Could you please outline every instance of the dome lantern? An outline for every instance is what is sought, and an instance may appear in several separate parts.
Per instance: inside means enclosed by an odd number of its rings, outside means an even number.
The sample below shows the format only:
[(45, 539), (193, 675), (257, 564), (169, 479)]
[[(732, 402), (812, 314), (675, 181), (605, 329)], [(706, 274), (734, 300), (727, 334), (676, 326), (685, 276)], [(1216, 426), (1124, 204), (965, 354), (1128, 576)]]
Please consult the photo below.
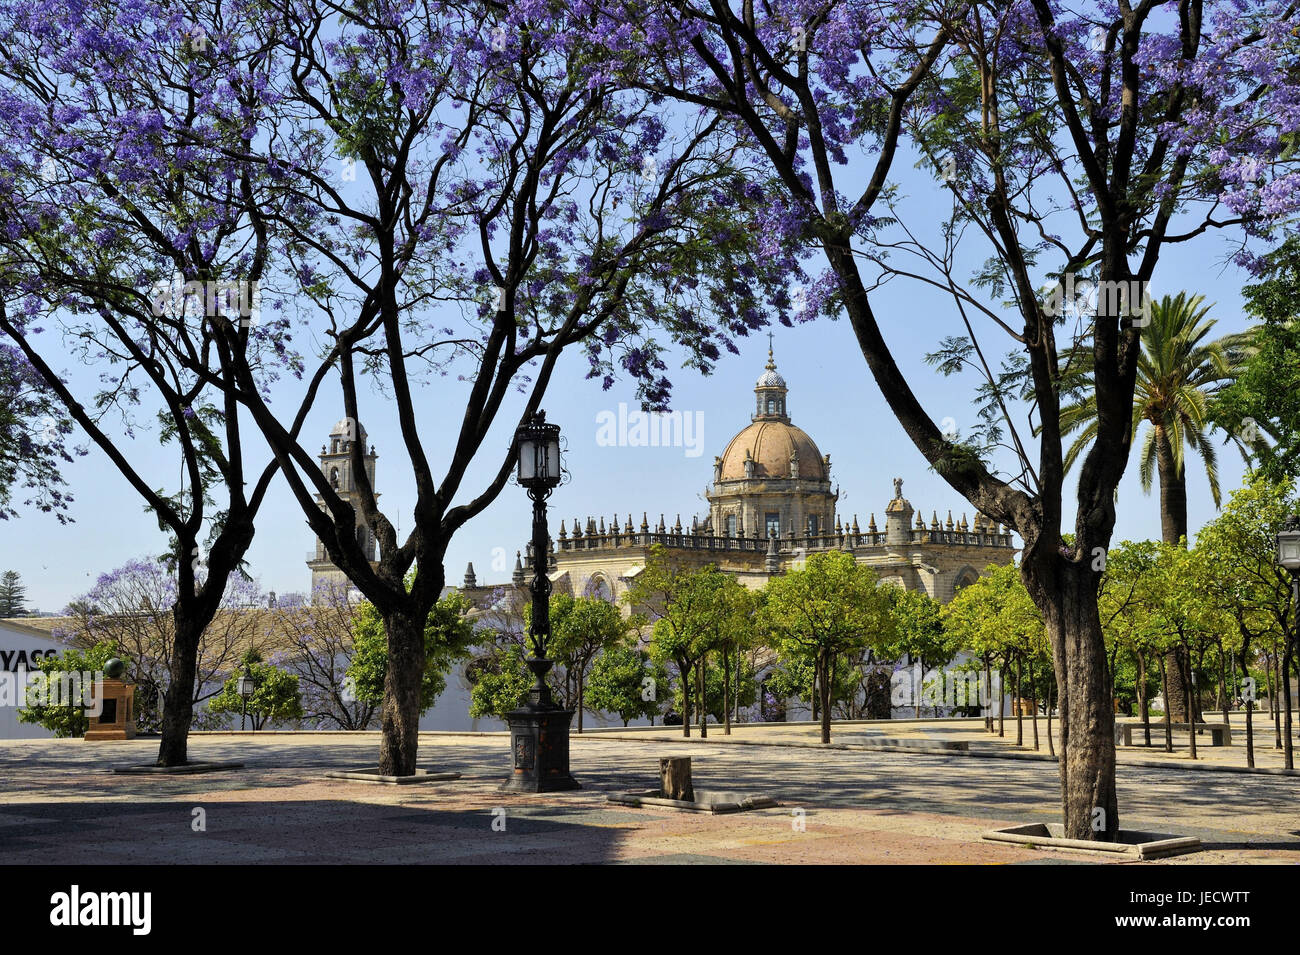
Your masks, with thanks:
[(769, 331), (769, 352), (765, 369), (755, 384), (756, 408), (752, 421), (771, 420), (789, 423), (786, 400), (788, 391), (785, 380), (776, 370), (771, 342), (771, 334)]

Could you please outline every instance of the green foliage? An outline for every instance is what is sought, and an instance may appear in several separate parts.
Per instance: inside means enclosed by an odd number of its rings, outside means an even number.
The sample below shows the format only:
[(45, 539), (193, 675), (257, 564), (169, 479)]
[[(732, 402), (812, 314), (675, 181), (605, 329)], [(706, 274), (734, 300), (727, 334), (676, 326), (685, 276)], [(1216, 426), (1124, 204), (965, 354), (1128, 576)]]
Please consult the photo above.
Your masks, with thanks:
[[(812, 706), (815, 675), (814, 658), (805, 656), (786, 656), (779, 659), (778, 665), (769, 672), (764, 682), (768, 692), (779, 700), (794, 698), (808, 705)], [(845, 708), (853, 702), (861, 687), (856, 678), (853, 665), (846, 657), (838, 657), (835, 663), (830, 696), (832, 707)]]
[[(51, 706), (36, 702), (36, 696), (31, 692), (38, 687), (30, 687), (28, 699), (29, 704), (19, 708), (19, 722), (37, 724), (51, 731), (59, 738), (82, 737), (90, 724), (82, 702), (60, 700), (63, 705)], [(83, 650), (68, 648), (56, 657), (46, 657), (38, 668), (41, 675), (56, 682), (60, 673), (100, 673), (108, 660), (114, 657), (121, 658), (129, 667), (130, 661), (123, 657), (119, 646), (113, 642), (105, 641)], [(133, 710), (138, 714), (140, 709), (137, 705)]]
[(909, 659), (919, 663), (925, 668), (941, 666), (949, 662), (961, 647), (957, 635), (944, 627), (941, 605), (927, 594), (894, 586), (884, 590), (889, 602), (889, 611), (894, 623), (895, 638), (882, 647), (880, 656), (896, 660), (907, 654)]
[(707, 688), (709, 654), (725, 653), (730, 660), (752, 639), (752, 622), (756, 599), (732, 576), (711, 565), (692, 570), (674, 565), (662, 545), (654, 545), (644, 570), (639, 574), (625, 599), (635, 608), (643, 608), (654, 622), (650, 645), (651, 658), (658, 663), (672, 662), (676, 665), (678, 682), (675, 691), (684, 706), (695, 699), (695, 667), (704, 667)]
[[(577, 729), (581, 733), (584, 723), (586, 704), (585, 695), (587, 670), (594, 658), (603, 651), (624, 641), (636, 623), (624, 618), (618, 607), (607, 601), (592, 597), (574, 597), (562, 594), (551, 598), (549, 608), (551, 638), (546, 652), (562, 672), (565, 705), (577, 710)], [(526, 610), (526, 619), (531, 620), (531, 606)]]
[(606, 648), (592, 663), (585, 700), (593, 710), (617, 714), (626, 727), (632, 719), (645, 718), (653, 719), (660, 714), (661, 700), (660, 695), (669, 685), (669, 676), (665, 666), (652, 660), (648, 651), (630, 646), (620, 645)]
[[(724, 709), (724, 692), (726, 688), (723, 668), (720, 664), (708, 667), (704, 670), (705, 684), (705, 695), (704, 712), (718, 723), (724, 722), (728, 708), (733, 711), (738, 702), (741, 707), (751, 706), (758, 700), (758, 686), (753, 668), (747, 661), (742, 660), (739, 686), (733, 657), (730, 667), (730, 692), (734, 696), (729, 698)], [(674, 688), (674, 706), (680, 713), (684, 705), (681, 686), (677, 684)], [(698, 722), (698, 699), (695, 704)], [(692, 684), (693, 693), (696, 687)]]
[[(1182, 293), (1150, 303), (1146, 324), (1141, 328), (1141, 343), (1132, 419), (1135, 440), (1145, 422), (1148, 426), (1139, 447), (1139, 476), (1143, 490), (1150, 491), (1163, 447), (1170, 457), (1175, 474), (1184, 475), (1184, 456), (1189, 449), (1201, 458), (1215, 504), (1220, 502), (1216, 453), (1208, 435), (1215, 423), (1210, 414), (1211, 401), (1239, 374), (1249, 336), (1238, 333), (1207, 341), (1216, 322), (1206, 317), (1210, 307), (1203, 304), (1203, 297)], [(1092, 372), (1093, 353), (1088, 345), (1062, 355), (1062, 435), (1076, 435), (1064, 459), (1067, 470), (1092, 443), (1098, 431), (1097, 398)], [(1240, 441), (1236, 430), (1229, 433)]]
[[(551, 638), (547, 653), (550, 658), (568, 665), (577, 665), (578, 661), (589, 659), (602, 649), (616, 644), (625, 639), (633, 624), (623, 616), (615, 605), (599, 598), (589, 597), (574, 597), (562, 594), (551, 597), (549, 609)], [(526, 623), (531, 617), (531, 605), (525, 612)]]
[(756, 618), (783, 665), (795, 678), (795, 686), (804, 682), (797, 676), (800, 665), (815, 670), (822, 728), (822, 742), (829, 742), (831, 709), (839, 691), (838, 669), (870, 646), (879, 650), (890, 645), (897, 637), (888, 588), (881, 586), (872, 570), (857, 563), (850, 554), (834, 551), (811, 555), (803, 567), (768, 581)]
[(980, 658), (986, 653), (1007, 662), (1023, 654), (1047, 654), (1047, 637), (1042, 618), (1022, 582), (1018, 568), (1013, 564), (993, 564), (986, 568), (983, 576), (957, 593), (952, 601), (943, 608), (942, 618), (945, 631), (953, 640), (953, 650), (963, 649)]
[(1169, 649), (1169, 640), (1152, 616), (1151, 609), (1157, 597), (1157, 569), (1160, 557), (1160, 545), (1153, 541), (1123, 542), (1108, 551), (1098, 593), (1099, 616), (1112, 665), (1113, 691), (1122, 708), (1127, 709), (1138, 703), (1138, 660), (1142, 660), (1146, 668), (1145, 695), (1148, 700), (1160, 692), (1159, 657)]
[(653, 545), (645, 567), (638, 576), (625, 598), (635, 608), (644, 606), (653, 622), (651, 656), (659, 662), (670, 660), (688, 668), (717, 641), (723, 617), (727, 611), (724, 598), (729, 582), (738, 586), (733, 578), (710, 565), (698, 570), (684, 569), (673, 564), (663, 545)]
[[(1236, 379), (1212, 403), (1211, 414), (1217, 426), (1240, 437), (1248, 447), (1254, 467), (1268, 480), (1300, 477), (1300, 327), (1296, 303), (1300, 301), (1300, 237), (1293, 236), (1266, 258), (1269, 264), (1263, 282), (1243, 288), (1247, 310), (1262, 322), (1251, 329), (1251, 341)], [(1264, 439), (1266, 434), (1276, 439), (1273, 444)]]
[(774, 578), (767, 584), (758, 618), (782, 657), (789, 659), (811, 659), (824, 652), (834, 655), (852, 652), (873, 644), (884, 648), (896, 639), (895, 625), (890, 610), (890, 594), (881, 586), (872, 570), (856, 563), (851, 555), (837, 551), (810, 555), (804, 568)]
[(1300, 508), (1294, 487), (1287, 480), (1275, 480), (1262, 473), (1255, 475), (1247, 486), (1234, 491), (1222, 513), (1199, 531), (1196, 547), (1202, 567), (1202, 599), (1224, 615), (1225, 650), (1235, 655), (1237, 665), (1232, 670), (1250, 671), (1259, 652), (1296, 638), (1296, 622), (1289, 574), (1276, 564), (1276, 536), (1288, 515)]
[[(473, 624), (466, 616), (472, 606), (467, 598), (458, 591), (453, 591), (437, 602), (427, 619), (424, 634), (425, 664), (421, 687), (421, 712), (427, 711), (446, 688), (446, 675), (458, 661), (466, 657), (475, 637)], [(359, 701), (376, 704), (382, 704), (388, 659), (387, 640), (382, 620), (372, 604), (365, 602), (358, 608), (354, 634), (353, 654), (347, 670), (347, 676)]]
[(0, 577), (0, 618), (18, 617), (27, 614), (25, 604), (26, 589), (21, 581), (21, 577), (16, 571), (6, 570)]
[(811, 706), (813, 691), (815, 670), (811, 660), (805, 657), (792, 657), (782, 660), (769, 672), (764, 682), (768, 692), (778, 699), (795, 698)]
[(262, 661), (257, 651), (249, 651), (241, 661), (241, 669), (231, 674), (218, 694), (208, 702), (207, 712), (220, 717), (242, 716), (245, 711), (245, 702), (238, 692), (238, 681), (246, 669), (255, 682), (255, 691), (247, 701), (247, 715), (254, 729), (262, 729), (268, 724), (285, 724), (300, 720), (303, 715), (298, 677), (279, 667)]
[(487, 716), (503, 718), (507, 712), (523, 705), (526, 701), (528, 691), (535, 680), (525, 664), (525, 653), (523, 647), (516, 644), (509, 644), (494, 651), (473, 663), (471, 698), (469, 715), (476, 718)]

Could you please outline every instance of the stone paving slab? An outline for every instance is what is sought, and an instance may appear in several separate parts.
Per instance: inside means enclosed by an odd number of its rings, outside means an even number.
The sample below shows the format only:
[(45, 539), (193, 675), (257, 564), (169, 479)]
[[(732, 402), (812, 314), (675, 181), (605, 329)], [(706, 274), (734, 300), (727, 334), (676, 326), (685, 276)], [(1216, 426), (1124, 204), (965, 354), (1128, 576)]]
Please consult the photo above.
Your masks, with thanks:
[[(985, 730), (982, 720), (862, 721), (834, 722), (830, 746), (860, 747), (917, 744), (927, 741), (939, 744), (967, 743), (974, 756), (992, 751), (1050, 760), (1046, 718), (1039, 717), (1039, 750), (1033, 750), (1032, 719), (1024, 720), (1022, 746), (1016, 746), (1016, 720), (1006, 719), (1003, 737)], [(1191, 760), (1186, 733), (1173, 735), (1174, 753), (1163, 752), (1163, 724), (1152, 723), (1153, 746), (1116, 747), (1118, 763), (1235, 768), (1246, 772), (1245, 714), (1233, 713), (1230, 719), (1234, 745), (1210, 748), (1208, 741), (1198, 746), (1198, 760)], [(723, 726), (709, 723), (708, 742), (756, 743), (821, 746), (819, 724), (801, 722), (733, 724), (731, 736), (724, 735)], [(692, 727), (690, 740), (683, 739), (680, 727), (633, 727), (622, 729), (603, 729), (591, 738), (658, 740), (662, 742), (699, 743), (698, 727)], [(1274, 748), (1274, 731), (1272, 721), (1265, 722), (1256, 714), (1254, 740), (1256, 768), (1280, 772), (1285, 768), (1282, 748)], [(1119, 721), (1140, 725), (1140, 720), (1122, 716)], [(1059, 733), (1059, 720), (1053, 719), (1053, 733)], [(1300, 740), (1295, 747), (1300, 755)]]
[[(496, 791), (511, 763), (507, 736), (421, 735), (421, 762), (464, 775), (437, 787), (364, 787), (323, 777), (323, 770), (362, 765), (378, 752), (378, 736), (197, 736), (191, 745), (193, 759), (244, 761), (243, 773), (194, 777), (131, 777), (105, 773), (107, 762), (148, 761), (157, 741), (134, 740), (107, 750), (76, 740), (0, 742), (0, 858), (11, 864), (105, 861), (224, 864), (469, 863), (787, 864), (792, 863), (1068, 863), (1095, 859), (980, 841), (980, 832), (999, 826), (1059, 820), (1057, 766), (1046, 762), (981, 759), (952, 755), (730, 744), (713, 740), (690, 747), (699, 786), (774, 796), (781, 806), (736, 815), (714, 816), (610, 805), (605, 795), (655, 785), (659, 756), (679, 748), (651, 739), (573, 738), (571, 767), (585, 789), (566, 794), (507, 794)], [(1206, 851), (1147, 864), (1300, 863), (1296, 796), (1300, 781), (1292, 777), (1189, 773), (1172, 766), (1119, 766), (1121, 825), (1199, 837)], [(205, 810), (206, 832), (191, 829), (194, 808)]]

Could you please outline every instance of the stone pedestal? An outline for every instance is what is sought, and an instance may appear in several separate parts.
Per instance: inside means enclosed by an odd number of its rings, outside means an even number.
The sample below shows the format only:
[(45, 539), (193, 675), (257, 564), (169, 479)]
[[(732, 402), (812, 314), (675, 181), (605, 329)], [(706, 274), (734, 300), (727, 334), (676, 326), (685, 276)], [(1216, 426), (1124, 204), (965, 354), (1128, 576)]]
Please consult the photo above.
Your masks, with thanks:
[(547, 792), (573, 790), (582, 787), (569, 773), (569, 729), (574, 711), (560, 708), (554, 703), (545, 678), (554, 661), (533, 657), (525, 661), (536, 678), (524, 706), (505, 714), (511, 732), (512, 774), (500, 789), (507, 792)]
[(506, 718), (511, 731), (512, 775), (500, 789), (509, 792), (547, 792), (573, 790), (582, 787), (569, 773), (569, 729), (574, 710), (536, 707), (530, 705), (507, 713)]
[(88, 741), (123, 740), (134, 738), (136, 734), (133, 704), (135, 686), (112, 678), (105, 678), (96, 685), (96, 700), (103, 705), (100, 714), (87, 716), (90, 722), (84, 738)]

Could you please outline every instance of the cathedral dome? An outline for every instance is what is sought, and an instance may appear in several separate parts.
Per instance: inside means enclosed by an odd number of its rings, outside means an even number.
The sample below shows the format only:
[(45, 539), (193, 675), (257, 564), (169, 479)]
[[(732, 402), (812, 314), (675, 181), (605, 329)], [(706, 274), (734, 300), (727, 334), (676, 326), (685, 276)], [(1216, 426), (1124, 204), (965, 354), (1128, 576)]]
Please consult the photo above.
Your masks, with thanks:
[(757, 478), (778, 479), (791, 479), (791, 454), (797, 454), (798, 474), (799, 479), (824, 481), (829, 479), (823, 456), (814, 442), (803, 430), (785, 421), (768, 419), (761, 419), (753, 422), (730, 441), (721, 457), (721, 481), (746, 479), (746, 459), (754, 460), (753, 476)]
[[(785, 379), (777, 372), (773, 353), (770, 346), (764, 373), (758, 379), (754, 389), (756, 400), (752, 423), (735, 436), (715, 463), (715, 480), (771, 479), (829, 481), (829, 464), (810, 437), (790, 421), (787, 405), (788, 389)], [(792, 464), (798, 465), (792, 474)]]

